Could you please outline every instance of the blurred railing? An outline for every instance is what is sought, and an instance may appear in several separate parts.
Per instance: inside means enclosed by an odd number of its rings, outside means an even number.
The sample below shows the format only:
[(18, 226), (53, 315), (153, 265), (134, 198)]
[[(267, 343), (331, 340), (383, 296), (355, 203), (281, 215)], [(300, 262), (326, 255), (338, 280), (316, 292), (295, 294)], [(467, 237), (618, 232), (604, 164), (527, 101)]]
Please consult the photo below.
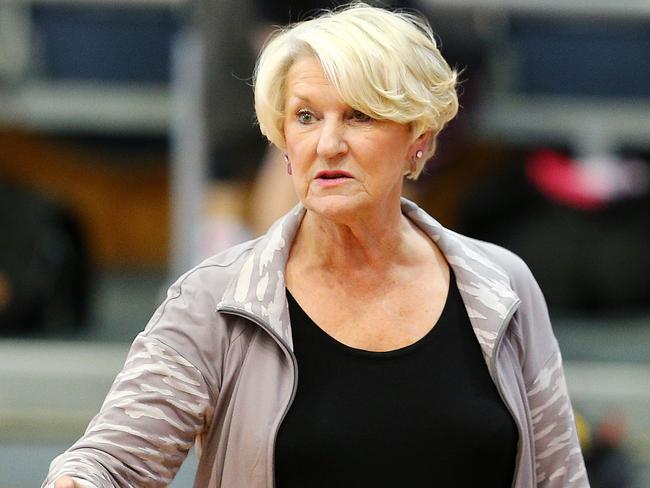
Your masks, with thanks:
[[(474, 16), (483, 33), (486, 44), (491, 52), (489, 61), (490, 65), (491, 85), (482, 97), (482, 103), (476, 112), (476, 131), (484, 137), (518, 143), (537, 143), (562, 144), (574, 150), (577, 155), (586, 157), (616, 152), (622, 145), (628, 144), (643, 150), (650, 148), (650, 99), (632, 99), (622, 96), (602, 97), (549, 95), (516, 93), (511, 86), (515, 61), (507, 34), (508, 24), (512, 17), (530, 17), (583, 23), (608, 21), (646, 23), (650, 29), (650, 2), (643, 0), (588, 0), (421, 0), (421, 4), (427, 8), (461, 12)], [(633, 73), (621, 73), (622, 78)]]
[(452, 9), (469, 9), (489, 13), (514, 13), (537, 14), (567, 15), (571, 14), (582, 16), (604, 16), (608, 17), (617, 16), (636, 18), (640, 16), (650, 16), (650, 3), (644, 0), (542, 0), (420, 0), (423, 5), (427, 5)]

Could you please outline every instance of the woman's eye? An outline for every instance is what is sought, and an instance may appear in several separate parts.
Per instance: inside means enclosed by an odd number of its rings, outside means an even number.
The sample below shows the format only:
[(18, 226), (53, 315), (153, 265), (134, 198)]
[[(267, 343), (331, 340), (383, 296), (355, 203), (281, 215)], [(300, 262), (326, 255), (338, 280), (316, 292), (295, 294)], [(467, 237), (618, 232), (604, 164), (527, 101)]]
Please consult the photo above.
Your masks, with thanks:
[(352, 114), (353, 119), (357, 122), (367, 122), (371, 120), (372, 120), (371, 117), (364, 113), (358, 110), (354, 110)]
[(310, 123), (314, 121), (314, 115), (307, 111), (302, 110), (298, 112), (297, 116), (300, 123), (306, 124)]

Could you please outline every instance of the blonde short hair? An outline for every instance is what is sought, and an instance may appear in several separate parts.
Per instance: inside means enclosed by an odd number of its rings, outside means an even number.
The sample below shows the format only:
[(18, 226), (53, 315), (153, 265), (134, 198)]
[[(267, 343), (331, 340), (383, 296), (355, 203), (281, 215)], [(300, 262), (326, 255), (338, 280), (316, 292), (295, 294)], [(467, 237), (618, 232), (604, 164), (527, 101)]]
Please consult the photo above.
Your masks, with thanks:
[(285, 146), (283, 130), (285, 101), (285, 84), (288, 71), (296, 60), (309, 56), (317, 56), (327, 77), (338, 90), (343, 101), (351, 107), (377, 119), (385, 119), (410, 125), (414, 140), (430, 129), (433, 135), (431, 144), (413, 172), (407, 173), (410, 178), (417, 179), (425, 163), (435, 153), (435, 137), (458, 112), (458, 101), (456, 92), (457, 72), (449, 67), (437, 47), (433, 32), (427, 21), (413, 14), (402, 12), (394, 12), (360, 3), (355, 3), (333, 11), (326, 11), (314, 19), (293, 24), (275, 32), (262, 51), (258, 60), (254, 78), (255, 108), (261, 132), (274, 144), (282, 150)]

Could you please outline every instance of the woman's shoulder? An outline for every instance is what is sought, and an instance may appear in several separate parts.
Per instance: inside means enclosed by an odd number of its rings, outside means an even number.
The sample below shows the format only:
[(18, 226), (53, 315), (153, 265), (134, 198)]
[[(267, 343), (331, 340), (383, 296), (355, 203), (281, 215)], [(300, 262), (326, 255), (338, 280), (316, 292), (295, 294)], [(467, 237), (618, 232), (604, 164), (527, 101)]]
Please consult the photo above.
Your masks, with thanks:
[(412, 202), (406, 199), (401, 201), (403, 212), (416, 222), (439, 246), (448, 259), (450, 254), (455, 257), (459, 256), (464, 260), (472, 261), (477, 264), (477, 273), (481, 274), (481, 268), (489, 276), (495, 269), (498, 275), (508, 277), (513, 287), (518, 284), (524, 285), (534, 280), (529, 268), (521, 258), (513, 252), (499, 245), (471, 237), (457, 232), (441, 224), (425, 211)]
[(240, 272), (244, 262), (253, 251), (256, 240), (244, 242), (205, 259), (176, 279), (167, 290), (166, 296), (151, 318), (145, 330), (147, 332), (153, 329), (161, 329), (162, 324), (167, 323), (175, 329), (181, 324), (186, 328), (201, 323), (215, 316), (214, 312), (224, 293)]
[(530, 269), (523, 259), (513, 252), (496, 244), (467, 237), (461, 237), (466, 240), (467, 245), (471, 245), (503, 270), (508, 277), (510, 286), (517, 296), (520, 303), (514, 318), (514, 327), (509, 328), (512, 332), (519, 336), (526, 353), (528, 364), (533, 365), (533, 370), (537, 370), (547, 359), (551, 355), (557, 351), (556, 341), (553, 334), (547, 306), (543, 293)]
[(485, 256), (490, 261), (499, 268), (505, 272), (509, 279), (511, 285), (515, 290), (522, 287), (532, 286), (537, 286), (535, 279), (530, 269), (524, 260), (518, 255), (512, 251), (504, 247), (494, 243), (481, 240), (468, 236), (456, 233), (456, 237), (463, 241), (465, 245), (473, 248)]
[(237, 320), (229, 321), (215, 311), (225, 291), (240, 272), (242, 265), (253, 250), (255, 241), (247, 241), (208, 258), (182, 275), (169, 287), (165, 298), (155, 311), (141, 334), (141, 340), (150, 340), (157, 341), (172, 349), (192, 364), (213, 384), (218, 383), (219, 374), (214, 365), (221, 364), (221, 359), (232, 341), (241, 334), (243, 327), (242, 321)]
[(204, 259), (198, 264), (181, 275), (170, 288), (177, 288), (179, 293), (192, 287), (197, 286), (208, 289), (215, 293), (223, 292), (230, 282), (241, 270), (243, 264), (254, 250), (256, 244), (261, 238), (255, 239), (243, 242)]

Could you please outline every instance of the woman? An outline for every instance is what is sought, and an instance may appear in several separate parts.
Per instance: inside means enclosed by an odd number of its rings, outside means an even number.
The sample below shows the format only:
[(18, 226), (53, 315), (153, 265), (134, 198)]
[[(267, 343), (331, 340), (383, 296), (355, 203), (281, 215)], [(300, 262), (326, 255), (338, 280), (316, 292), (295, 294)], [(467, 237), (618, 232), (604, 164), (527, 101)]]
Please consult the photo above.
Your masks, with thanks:
[(197, 487), (444, 486), (588, 486), (563, 376), (560, 356), (541, 293), (525, 265), (509, 251), (450, 232), (413, 204), (400, 198), (404, 174), (415, 179), (434, 150), (436, 134), (457, 113), (456, 74), (441, 57), (428, 25), (417, 18), (360, 4), (292, 26), (275, 36), (262, 52), (256, 72), (256, 109), (262, 132), (286, 154), (287, 168), (301, 203), (260, 238), (212, 257), (179, 279), (134, 345), (101, 410), (83, 437), (69, 450), (54, 461), (45, 484), (57, 479), (55, 486), (167, 486), (195, 440), (199, 459)]

